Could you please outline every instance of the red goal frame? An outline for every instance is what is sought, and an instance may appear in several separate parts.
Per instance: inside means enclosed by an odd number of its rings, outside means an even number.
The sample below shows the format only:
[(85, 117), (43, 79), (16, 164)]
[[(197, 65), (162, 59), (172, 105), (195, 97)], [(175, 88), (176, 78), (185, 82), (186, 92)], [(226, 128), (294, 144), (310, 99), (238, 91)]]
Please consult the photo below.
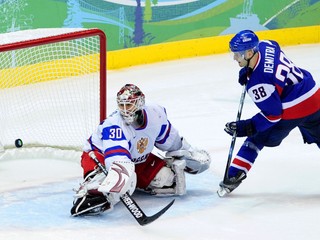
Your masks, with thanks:
[(107, 48), (107, 39), (105, 34), (102, 30), (98, 29), (86, 29), (84, 30), (76, 30), (73, 32), (59, 34), (57, 35), (40, 38), (30, 40), (26, 40), (7, 44), (0, 45), (0, 52), (2, 52), (26, 48), (48, 44), (52, 43), (56, 43), (65, 41), (70, 40), (95, 36), (99, 36), (100, 44), (100, 122), (106, 118), (106, 92), (107, 72), (106, 74), (107, 66), (106, 68), (107, 62), (106, 54)]

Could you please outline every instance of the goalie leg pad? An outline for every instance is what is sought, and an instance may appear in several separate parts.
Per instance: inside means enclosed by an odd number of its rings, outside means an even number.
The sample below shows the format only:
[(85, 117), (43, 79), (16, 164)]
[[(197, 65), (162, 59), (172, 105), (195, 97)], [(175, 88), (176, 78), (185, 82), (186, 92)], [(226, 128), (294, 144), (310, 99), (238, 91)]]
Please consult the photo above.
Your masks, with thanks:
[(176, 185), (175, 187), (176, 191), (176, 195), (185, 195), (186, 193), (186, 187), (185, 174), (184, 170), (186, 166), (186, 162), (183, 160), (175, 160), (173, 163), (173, 169), (175, 172), (175, 179)]
[(156, 176), (147, 189), (151, 189), (151, 194), (158, 196), (168, 196), (177, 195), (181, 196), (186, 194), (186, 189), (185, 174), (184, 170), (186, 166), (186, 164), (184, 160), (176, 160), (171, 164), (171, 168), (167, 167), (163, 167)]
[(172, 185), (174, 182), (174, 177), (175, 177), (174, 173), (171, 169), (171, 168), (164, 166), (166, 167), (162, 167), (160, 171), (159, 171), (155, 177), (151, 182), (149, 186), (149, 188), (161, 188), (165, 186), (172, 186)]

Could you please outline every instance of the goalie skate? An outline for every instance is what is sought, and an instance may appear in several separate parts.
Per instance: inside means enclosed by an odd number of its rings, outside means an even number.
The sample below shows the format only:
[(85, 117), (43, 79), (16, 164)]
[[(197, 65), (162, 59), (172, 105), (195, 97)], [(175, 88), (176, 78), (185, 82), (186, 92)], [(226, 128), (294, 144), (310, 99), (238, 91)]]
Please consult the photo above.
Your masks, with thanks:
[(98, 215), (101, 213), (112, 209), (111, 205), (107, 200), (105, 196), (101, 195), (90, 195), (88, 194), (81, 198), (79, 198), (75, 201), (73, 206), (71, 210), (71, 215), (75, 217), (76, 216), (87, 216)]

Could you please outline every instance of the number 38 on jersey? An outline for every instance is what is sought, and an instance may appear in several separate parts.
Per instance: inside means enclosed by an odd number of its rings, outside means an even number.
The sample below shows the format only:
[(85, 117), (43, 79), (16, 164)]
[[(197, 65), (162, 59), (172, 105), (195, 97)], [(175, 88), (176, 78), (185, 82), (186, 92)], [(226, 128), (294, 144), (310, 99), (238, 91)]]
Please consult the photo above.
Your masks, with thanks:
[(271, 94), (275, 91), (275, 87), (273, 85), (269, 84), (257, 84), (249, 89), (248, 92), (250, 96), (253, 100), (255, 102), (261, 102), (265, 100), (266, 99), (271, 96)]

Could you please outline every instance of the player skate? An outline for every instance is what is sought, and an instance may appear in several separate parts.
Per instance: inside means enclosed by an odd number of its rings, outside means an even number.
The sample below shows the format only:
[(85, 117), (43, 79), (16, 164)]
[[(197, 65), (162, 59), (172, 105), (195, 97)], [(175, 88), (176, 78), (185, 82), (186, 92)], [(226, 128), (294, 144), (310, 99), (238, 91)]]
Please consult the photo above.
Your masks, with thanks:
[(218, 196), (221, 197), (225, 196), (225, 195), (230, 193), (238, 187), (246, 177), (246, 173), (242, 171), (239, 171), (236, 176), (229, 179), (230, 178), (227, 178), (223, 181), (220, 182), (218, 191), (217, 192)]

